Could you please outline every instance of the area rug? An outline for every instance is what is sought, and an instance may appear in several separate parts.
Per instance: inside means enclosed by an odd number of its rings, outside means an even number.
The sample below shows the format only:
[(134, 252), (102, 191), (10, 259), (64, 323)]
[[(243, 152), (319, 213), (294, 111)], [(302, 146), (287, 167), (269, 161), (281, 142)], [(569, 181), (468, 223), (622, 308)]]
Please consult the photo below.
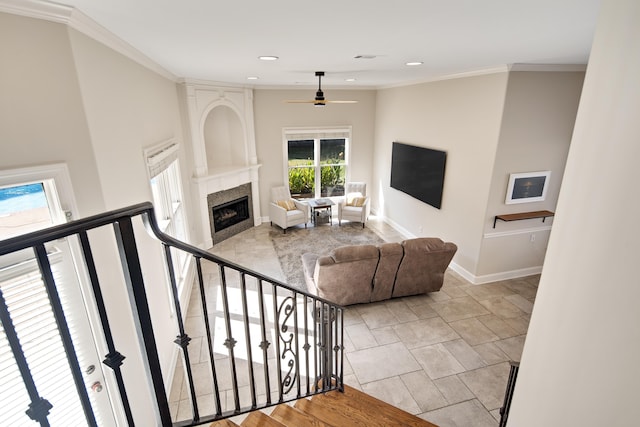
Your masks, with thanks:
[(270, 236), (277, 256), (286, 279), (285, 283), (296, 288), (306, 291), (306, 287), (302, 268), (301, 255), (307, 252), (311, 252), (323, 255), (329, 254), (332, 249), (342, 246), (348, 245), (381, 244), (385, 241), (373, 231), (357, 223), (348, 223), (341, 226), (336, 225), (321, 225), (317, 227), (311, 226), (305, 229), (297, 227), (288, 229), (285, 235), (279, 227), (271, 227)]

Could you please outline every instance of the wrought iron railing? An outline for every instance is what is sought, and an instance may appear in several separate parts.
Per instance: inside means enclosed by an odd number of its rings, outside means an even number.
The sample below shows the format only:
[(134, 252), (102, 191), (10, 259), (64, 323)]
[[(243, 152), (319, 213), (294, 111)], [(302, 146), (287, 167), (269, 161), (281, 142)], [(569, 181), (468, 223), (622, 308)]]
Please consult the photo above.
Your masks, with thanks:
[[(60, 286), (53, 274), (45, 246), (60, 239), (73, 240), (82, 256), (74, 258), (78, 268), (85, 271), (98, 313), (101, 337), (108, 350), (102, 362), (113, 372), (114, 385), (109, 393), (118, 396), (116, 408), (129, 425), (145, 417), (153, 418), (165, 426), (193, 426), (267, 407), (333, 389), (343, 390), (343, 309), (327, 301), (172, 238), (159, 230), (151, 203), (142, 203), (0, 242), (0, 258), (32, 248), (55, 318), (77, 394), (82, 406), (87, 425), (99, 425), (80, 366), (72, 332), (67, 324), (64, 304), (60, 300)], [(117, 345), (119, 331), (111, 326), (113, 319), (103, 297), (104, 285), (99, 277), (95, 254), (94, 230), (112, 227), (134, 323), (138, 324), (145, 378), (150, 382), (157, 413), (139, 415), (134, 400), (128, 393), (124, 375), (127, 357)], [(144, 283), (148, 273), (141, 262), (133, 219), (139, 216), (147, 231), (162, 245), (175, 320), (175, 343), (180, 354), (175, 372), (162, 372), (156, 337), (168, 334), (155, 334), (148, 297), (149, 285)], [(44, 426), (49, 425), (49, 414), (55, 410), (46, 396), (41, 396), (12, 318), (12, 310), (7, 304), (0, 287), (0, 318), (5, 337), (31, 403), (24, 410), (28, 417)], [(195, 269), (192, 295), (189, 301), (180, 301), (180, 291), (172, 260), (177, 251), (187, 252)], [(172, 382), (177, 397), (170, 402), (167, 380)], [(154, 283), (153, 292), (165, 291)]]
[(514, 391), (520, 363), (515, 361), (510, 361), (510, 372), (505, 394), (503, 405), (500, 409), (499, 412), (501, 416), (499, 423), (499, 427), (506, 427), (509, 413)]

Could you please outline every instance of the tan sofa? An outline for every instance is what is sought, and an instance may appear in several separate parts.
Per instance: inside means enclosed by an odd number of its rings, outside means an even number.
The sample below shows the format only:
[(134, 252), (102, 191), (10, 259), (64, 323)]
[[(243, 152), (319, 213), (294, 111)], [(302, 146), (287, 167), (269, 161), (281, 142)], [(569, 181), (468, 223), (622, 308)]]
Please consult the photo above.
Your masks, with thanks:
[(400, 243), (387, 243), (379, 245), (363, 245), (343, 246), (332, 251), (329, 255), (323, 256), (312, 253), (302, 254), (302, 262), (305, 279), (309, 292), (343, 306), (385, 300), (391, 298), (439, 291), (443, 284), (444, 274), (457, 249), (455, 243), (445, 242), (438, 238), (418, 238), (406, 240)]

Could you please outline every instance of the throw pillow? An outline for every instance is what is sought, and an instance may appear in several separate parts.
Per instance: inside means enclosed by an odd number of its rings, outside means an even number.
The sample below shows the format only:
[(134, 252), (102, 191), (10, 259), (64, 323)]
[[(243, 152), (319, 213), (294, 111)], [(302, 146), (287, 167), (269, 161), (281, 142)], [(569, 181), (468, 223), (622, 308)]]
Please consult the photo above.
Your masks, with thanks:
[(288, 211), (297, 209), (295, 203), (292, 199), (288, 199), (290, 200), (281, 200), (276, 202), (278, 206), (279, 206)]
[(362, 193), (358, 192), (354, 192), (352, 193), (348, 193), (346, 196), (346, 205), (351, 206), (353, 206), (353, 202), (355, 198), (361, 197), (363, 196)]
[(348, 201), (346, 206), (361, 207), (365, 204), (366, 200), (366, 197), (353, 197), (350, 202)]

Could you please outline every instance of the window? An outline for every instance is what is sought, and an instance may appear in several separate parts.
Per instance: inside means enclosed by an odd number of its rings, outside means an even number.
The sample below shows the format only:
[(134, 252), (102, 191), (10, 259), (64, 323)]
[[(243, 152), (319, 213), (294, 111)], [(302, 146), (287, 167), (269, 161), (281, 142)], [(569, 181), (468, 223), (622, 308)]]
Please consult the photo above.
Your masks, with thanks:
[(293, 197), (300, 198), (314, 198), (340, 196), (344, 195), (344, 186), (348, 173), (349, 144), (351, 131), (349, 127), (342, 129), (311, 130), (299, 129), (286, 129), (284, 133), (286, 165), (285, 178)]
[[(162, 231), (171, 236), (181, 241), (187, 241), (187, 228), (181, 183), (181, 178), (178, 155), (178, 145), (174, 143), (166, 143), (145, 151), (150, 174), (150, 182), (156, 219)], [(172, 261), (177, 283), (180, 287), (184, 279), (186, 273), (188, 257), (186, 253), (172, 249)]]

